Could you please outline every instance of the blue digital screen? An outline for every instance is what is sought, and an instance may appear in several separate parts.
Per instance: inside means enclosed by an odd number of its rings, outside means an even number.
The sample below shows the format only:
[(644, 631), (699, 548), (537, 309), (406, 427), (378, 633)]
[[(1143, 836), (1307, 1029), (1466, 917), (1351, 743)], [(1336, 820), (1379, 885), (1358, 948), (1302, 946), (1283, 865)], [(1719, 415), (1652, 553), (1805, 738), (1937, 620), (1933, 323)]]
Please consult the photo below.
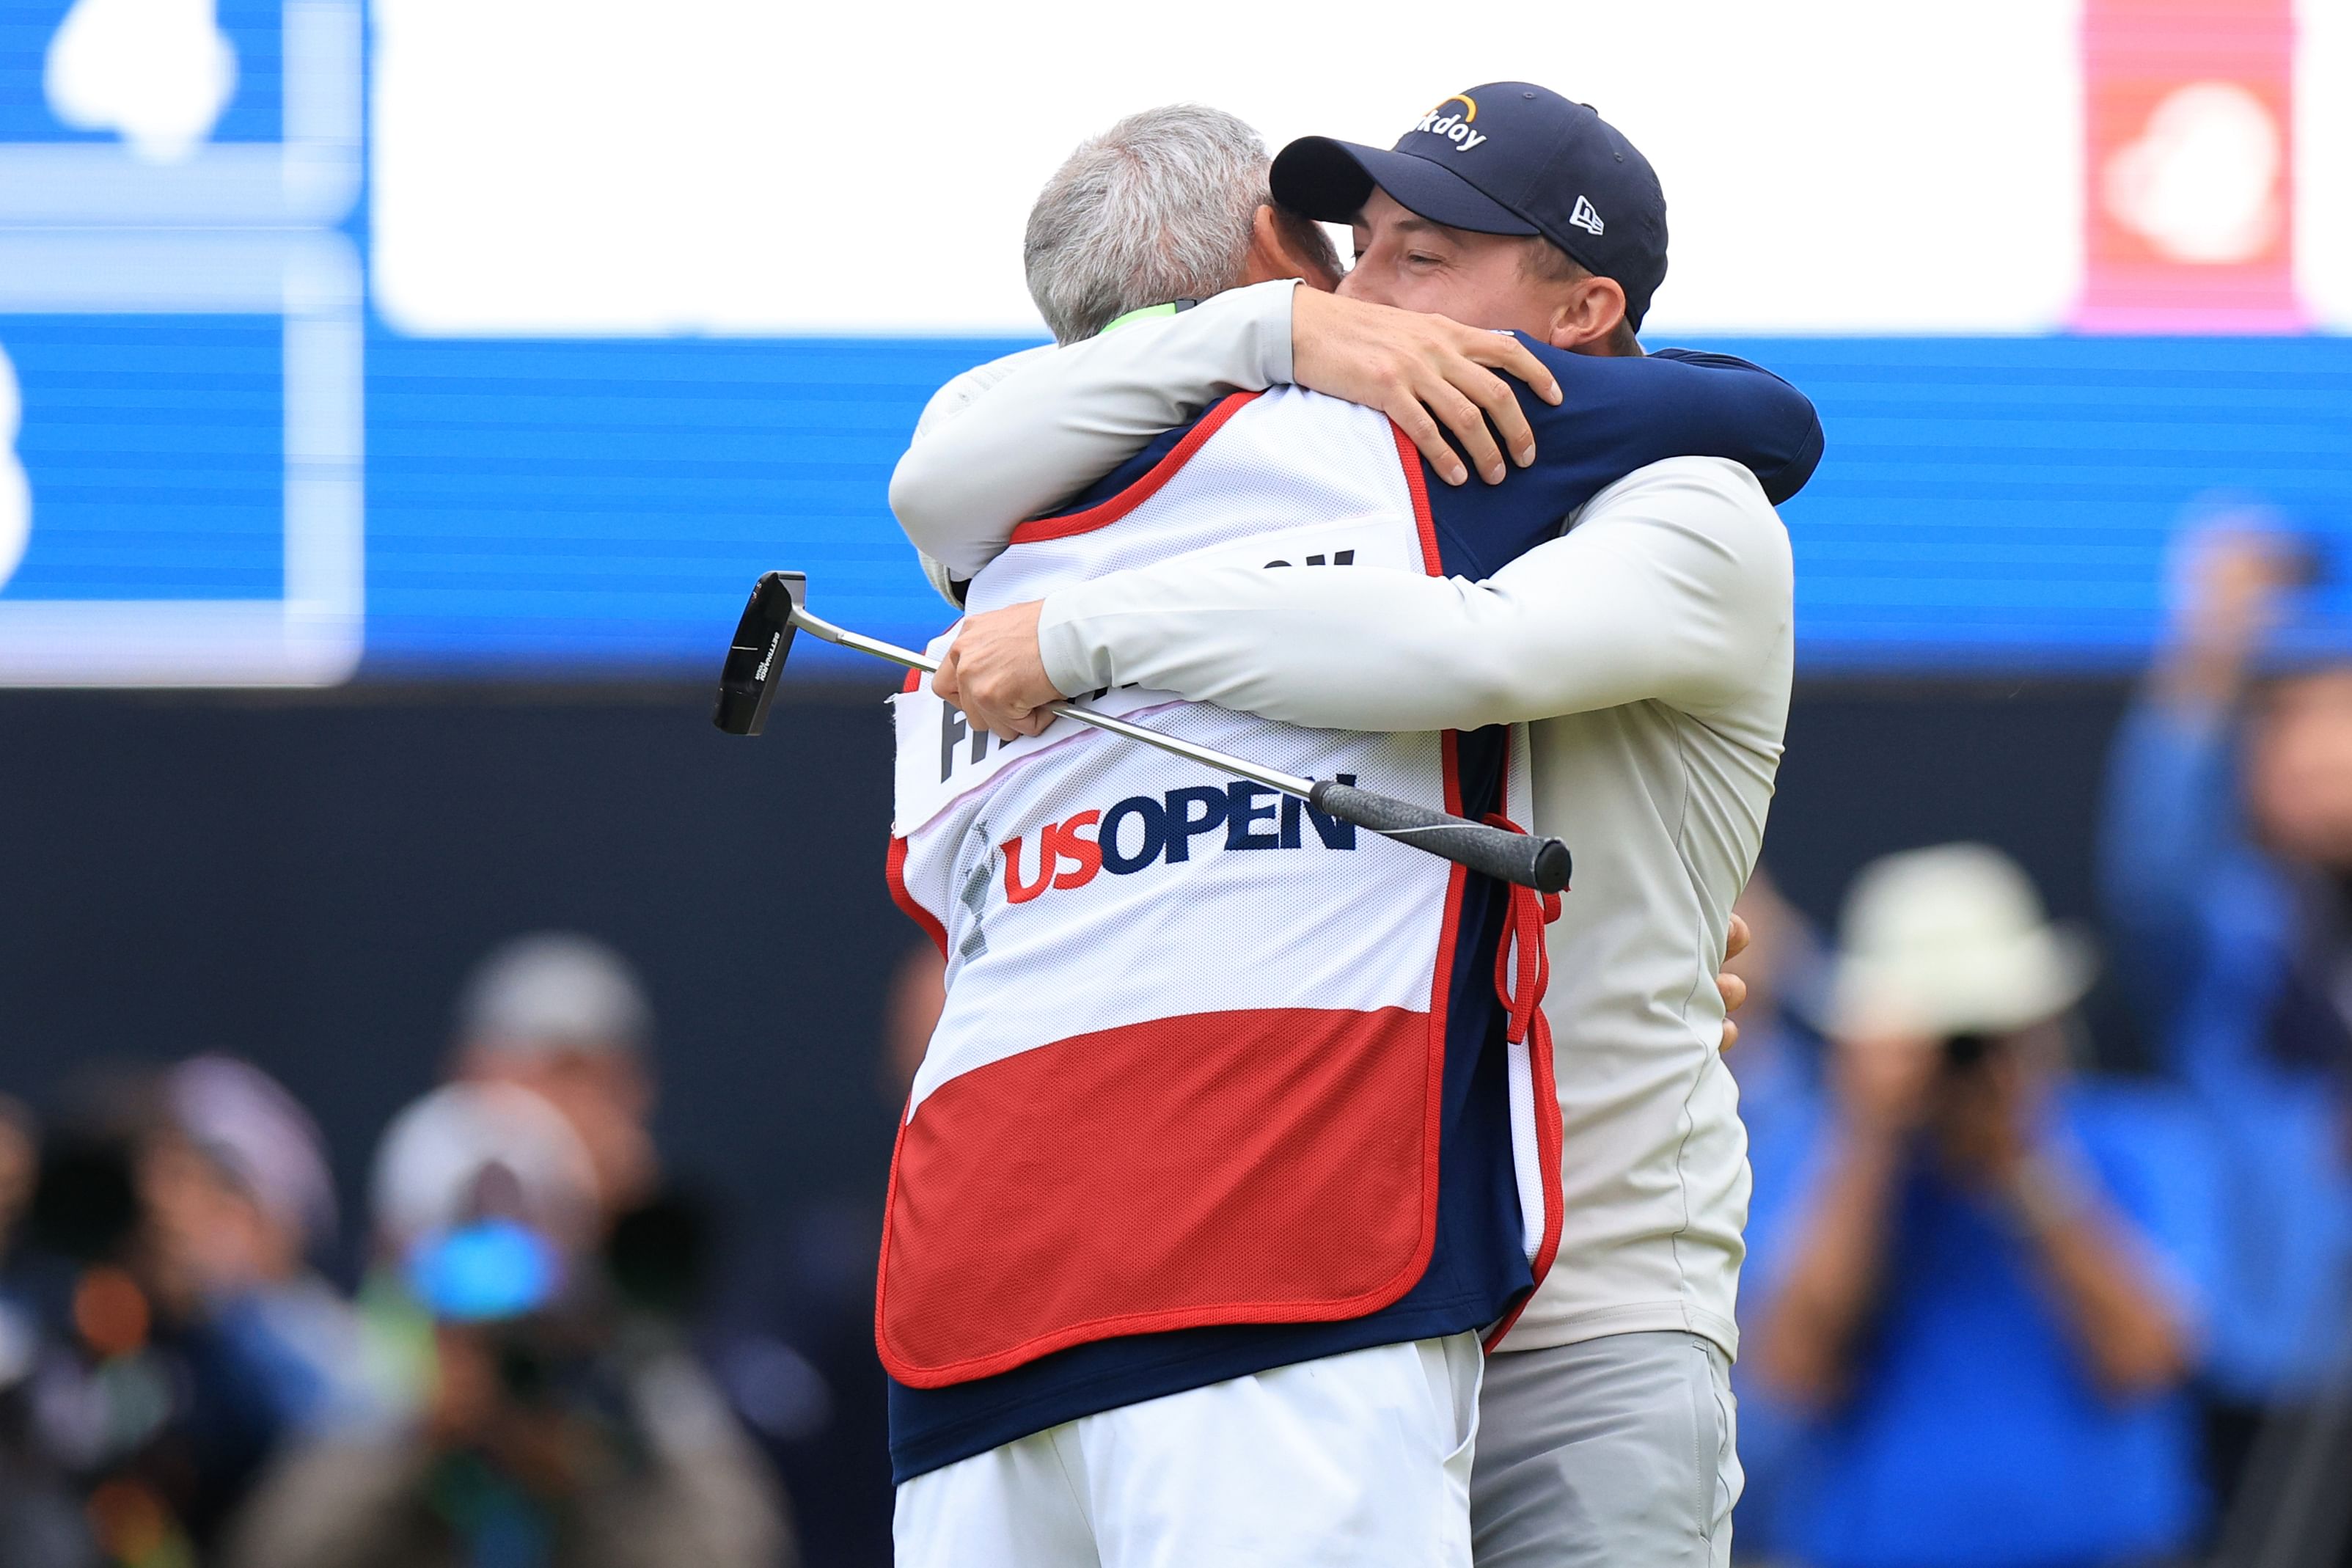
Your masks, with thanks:
[(14, 364), (24, 410), (16, 448), (34, 496), (37, 522), (5, 594), (11, 600), (275, 599), (283, 593), (286, 469), (282, 327), (278, 319), (239, 316), (92, 317), (0, 315), (0, 348)]
[[(759, 571), (797, 567), (835, 619), (904, 641), (924, 640), (951, 616), (923, 582), (887, 510), (887, 479), (928, 395), (960, 369), (1024, 344), (966, 341), (486, 342), (410, 341), (377, 329), (368, 336), (364, 383), (365, 673), (674, 675), (712, 665)], [(2352, 342), (2337, 339), (1803, 339), (1715, 342), (1780, 370), (1817, 400), (1829, 449), (1812, 486), (1783, 510), (1795, 546), (1801, 658), (1811, 669), (2122, 668), (2143, 658), (2159, 626), (2167, 552), (2179, 526), (2200, 507), (2252, 501), (2323, 542), (2352, 535)], [(0, 316), (0, 348), (14, 361), (25, 406), (18, 446), (38, 518), (22, 564), (0, 599), (269, 597), (281, 581), (284, 415), (278, 323), (246, 316), (118, 318)], [(2315, 602), (2352, 620), (2340, 573)]]
[[(887, 479), (928, 395), (957, 372), (1024, 342), (886, 336), (588, 339), (410, 336), (386, 323), (362, 192), (361, 13), (350, 0), (225, 0), (175, 10), (169, 92), (150, 91), (146, 8), (115, 0), (0, 0), (0, 680), (177, 681), (709, 674), (760, 571), (802, 569), (825, 614), (899, 642), (926, 640), (952, 615), (928, 588), (887, 510)], [(1801, 668), (1831, 671), (2124, 670), (2144, 658), (2160, 628), (2168, 554), (2186, 521), (2220, 508), (2257, 506), (2321, 542), (2322, 581), (2305, 604), (2310, 638), (2351, 623), (2352, 338), (2048, 336), (1716, 339), (1786, 375), (1816, 399), (1829, 447), (1812, 486), (1783, 510), (1795, 546)], [(431, 246), (405, 252), (428, 319), (463, 279), (470, 226), (415, 216)], [(472, 60), (452, 44), (472, 23), (412, 5), (410, 59)], [(465, 167), (475, 143), (430, 139), (445, 117), (411, 114), (413, 169)], [(855, 659), (818, 644), (798, 662), (844, 671)], [(402, 101), (434, 103), (429, 72)]]
[[(2144, 658), (2159, 629), (2168, 552), (2181, 525), (2219, 508), (2261, 506), (2331, 552), (2352, 529), (2352, 342), (2338, 338), (2055, 338), (1799, 340), (1727, 344), (1785, 374), (1817, 401), (1829, 448), (1813, 485), (1783, 510), (1795, 551), (1801, 668), (2125, 668)], [(2331, 572), (2307, 609), (2352, 628), (2352, 595)]]
[(839, 341), (817, 342), (455, 343), (403, 341), (380, 332), (371, 343), (368, 381), (369, 604), (366, 656), (370, 668), (578, 668), (599, 670), (716, 666), (755, 576), (774, 567), (805, 570), (829, 616), (877, 634), (927, 640), (952, 614), (928, 588), (887, 510), (887, 479), (924, 402), (940, 383), (980, 359), (1023, 345)]
[[(906, 640), (931, 636), (951, 615), (924, 584), (886, 508), (887, 479), (926, 397), (951, 374), (1020, 343), (842, 340), (752, 345), (682, 342), (516, 345), (404, 342), (380, 334), (370, 347), (368, 667), (646, 667), (711, 663), (759, 570), (797, 566), (835, 619)], [(1811, 488), (1782, 510), (1795, 545), (1801, 653), (1806, 668), (2121, 668), (2142, 657), (2158, 629), (2166, 549), (2182, 518), (2208, 500), (2255, 500), (2326, 538), (2352, 530), (2352, 342), (2336, 339), (1804, 339), (1708, 342), (1771, 365), (1814, 396), (1828, 433), (1828, 453)]]

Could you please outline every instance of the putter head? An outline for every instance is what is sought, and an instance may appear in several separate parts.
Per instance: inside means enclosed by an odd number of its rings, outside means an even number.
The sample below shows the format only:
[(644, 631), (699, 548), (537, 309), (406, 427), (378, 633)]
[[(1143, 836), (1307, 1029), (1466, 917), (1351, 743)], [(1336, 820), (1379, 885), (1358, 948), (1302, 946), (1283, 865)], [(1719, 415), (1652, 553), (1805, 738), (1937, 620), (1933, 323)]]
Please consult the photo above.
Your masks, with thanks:
[(723, 666), (713, 721), (718, 728), (730, 734), (751, 736), (761, 731), (794, 636), (793, 612), (805, 601), (805, 574), (797, 572), (771, 572), (760, 577), (742, 614)]

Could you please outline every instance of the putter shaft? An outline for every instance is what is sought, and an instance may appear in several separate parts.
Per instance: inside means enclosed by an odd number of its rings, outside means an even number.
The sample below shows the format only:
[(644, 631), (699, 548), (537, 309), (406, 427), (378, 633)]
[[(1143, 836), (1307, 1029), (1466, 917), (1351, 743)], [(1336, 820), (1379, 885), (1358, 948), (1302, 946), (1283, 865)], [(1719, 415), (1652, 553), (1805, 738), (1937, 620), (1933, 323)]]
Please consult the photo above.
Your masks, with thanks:
[[(1064, 700), (1050, 705), (1048, 711), (1302, 798), (1310, 797), (1316, 785), (1313, 780), (1287, 773)], [(936, 672), (939, 662), (925, 654), (844, 629), (796, 605), (792, 611), (792, 623), (817, 638), (920, 671)]]
[[(1570, 855), (1562, 842), (1465, 818), (1336, 779), (1319, 781), (1282, 772), (1067, 701), (1055, 701), (1047, 711), (1302, 800), (1313, 809), (1506, 882), (1551, 894), (1566, 887), (1570, 869)], [(723, 731), (746, 736), (761, 733), (791, 641), (797, 631), (908, 668), (935, 672), (938, 662), (928, 656), (840, 627), (805, 609), (803, 574), (773, 571), (761, 576), (740, 622), (722, 672), (714, 721)]]

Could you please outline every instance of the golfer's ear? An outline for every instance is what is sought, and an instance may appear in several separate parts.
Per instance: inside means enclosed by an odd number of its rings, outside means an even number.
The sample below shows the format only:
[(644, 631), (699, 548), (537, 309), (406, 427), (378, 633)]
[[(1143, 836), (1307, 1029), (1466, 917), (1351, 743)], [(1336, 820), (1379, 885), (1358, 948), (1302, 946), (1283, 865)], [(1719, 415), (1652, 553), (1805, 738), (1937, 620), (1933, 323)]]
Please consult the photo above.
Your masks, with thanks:
[(1549, 341), (1556, 349), (1591, 352), (1609, 342), (1625, 318), (1625, 297), (1622, 285), (1612, 279), (1589, 274), (1576, 280), (1567, 296), (1555, 307)]

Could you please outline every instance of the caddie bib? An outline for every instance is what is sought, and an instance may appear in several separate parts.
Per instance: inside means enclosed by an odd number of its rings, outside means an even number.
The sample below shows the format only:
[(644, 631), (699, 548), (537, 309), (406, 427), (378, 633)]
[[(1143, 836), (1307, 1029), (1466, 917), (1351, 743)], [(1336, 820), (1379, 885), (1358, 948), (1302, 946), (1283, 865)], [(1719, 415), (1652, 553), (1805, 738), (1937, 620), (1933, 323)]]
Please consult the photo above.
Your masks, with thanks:
[[(1414, 1287), (1435, 1238), (1449, 980), (1465, 871), (1313, 811), (1297, 800), (1064, 719), (1037, 737), (1000, 744), (912, 680), (894, 703), (897, 756), (890, 873), (895, 896), (940, 943), (949, 962), (947, 1005), (914, 1083), (894, 1154), (878, 1284), (877, 1347), (890, 1375), (916, 1389), (979, 1380), (1091, 1340), (1221, 1324), (1328, 1321), (1374, 1313)], [(1143, 479), (1099, 507), (1024, 525), (968, 590), (972, 612), (1019, 603), (1113, 571), (1181, 560), (1280, 570), (1441, 570), (1417, 454), (1379, 413), (1287, 388), (1223, 401)], [(1340, 778), (1460, 814), (1464, 809), (1454, 734), (1360, 734), (1284, 725), (1150, 690), (1096, 693), (1093, 706), (1300, 775)], [(1509, 1160), (1530, 1260), (1557, 1237), (1557, 1116), (1547, 1047), (1529, 1006), (1512, 1008)], [(1533, 973), (1540, 924), (1496, 958)], [(1523, 738), (1514, 737), (1506, 799), (1525, 799)]]

